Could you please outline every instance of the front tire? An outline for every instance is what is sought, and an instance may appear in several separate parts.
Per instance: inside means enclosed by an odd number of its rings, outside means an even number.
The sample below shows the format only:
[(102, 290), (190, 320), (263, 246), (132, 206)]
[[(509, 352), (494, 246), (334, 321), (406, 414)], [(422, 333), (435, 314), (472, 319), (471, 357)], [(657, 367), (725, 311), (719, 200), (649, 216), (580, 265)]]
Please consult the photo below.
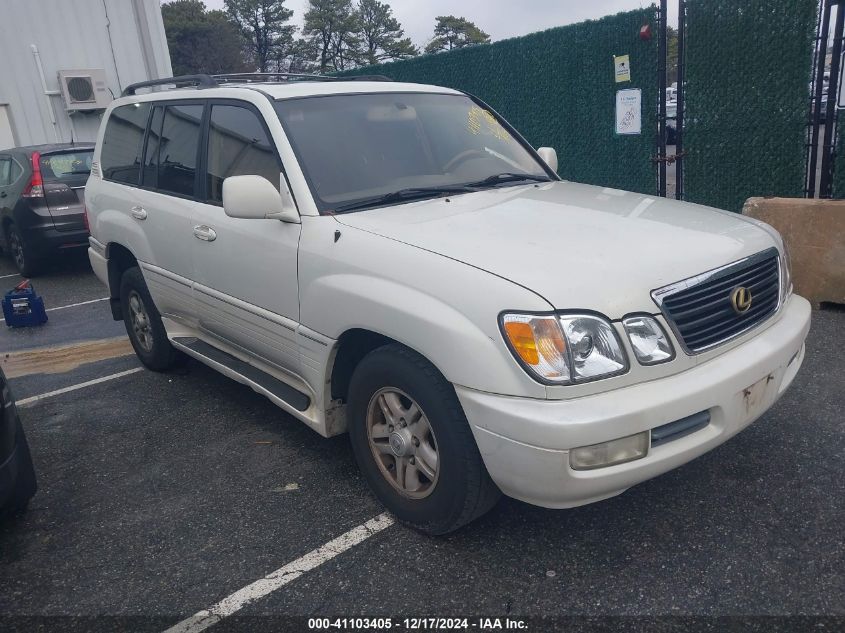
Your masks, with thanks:
[(500, 493), (486, 471), (468, 423), (452, 386), (427, 359), (400, 345), (392, 344), (374, 350), (361, 361), (351, 378), (347, 408), (351, 443), (359, 467), (375, 495), (401, 521), (427, 534), (440, 535), (453, 531), (488, 511), (498, 500)]
[(121, 280), (120, 293), (122, 314), (129, 339), (138, 357), (145, 366), (154, 371), (165, 371), (176, 365), (180, 357), (169, 341), (159, 313), (150, 295), (142, 274), (138, 267), (131, 267), (124, 272)]

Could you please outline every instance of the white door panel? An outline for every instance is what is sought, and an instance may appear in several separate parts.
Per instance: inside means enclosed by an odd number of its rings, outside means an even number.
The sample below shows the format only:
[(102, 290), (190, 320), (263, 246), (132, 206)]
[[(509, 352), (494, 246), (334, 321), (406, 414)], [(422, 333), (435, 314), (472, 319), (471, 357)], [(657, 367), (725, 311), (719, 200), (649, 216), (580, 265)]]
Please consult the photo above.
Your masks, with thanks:
[(142, 226), (149, 246), (151, 266), (144, 266), (144, 276), (156, 306), (161, 314), (189, 321), (195, 320), (190, 285), (192, 266), (190, 247), (192, 240), (191, 208), (195, 203), (189, 200), (140, 189), (136, 193), (136, 201), (129, 213), (132, 220)]
[(191, 249), (194, 261), (195, 303), (200, 327), (215, 336), (219, 337), (285, 369), (299, 373), (299, 360), (296, 331), (299, 315), (297, 275), (297, 253), (300, 225), (283, 223), (277, 220), (247, 220), (227, 217), (219, 205), (196, 204), (192, 225), (207, 227), (217, 235), (212, 242), (193, 235)]

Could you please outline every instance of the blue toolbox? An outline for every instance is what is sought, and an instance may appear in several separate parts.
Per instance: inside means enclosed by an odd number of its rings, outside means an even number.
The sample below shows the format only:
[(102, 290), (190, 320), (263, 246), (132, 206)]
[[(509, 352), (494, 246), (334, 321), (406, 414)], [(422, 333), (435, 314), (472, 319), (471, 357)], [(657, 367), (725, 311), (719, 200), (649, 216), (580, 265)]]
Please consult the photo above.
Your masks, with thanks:
[(13, 289), (7, 292), (2, 300), (2, 308), (5, 319), (6, 325), (12, 327), (26, 327), (45, 324), (48, 319), (44, 306), (43, 299), (37, 295), (29, 280), (25, 280)]

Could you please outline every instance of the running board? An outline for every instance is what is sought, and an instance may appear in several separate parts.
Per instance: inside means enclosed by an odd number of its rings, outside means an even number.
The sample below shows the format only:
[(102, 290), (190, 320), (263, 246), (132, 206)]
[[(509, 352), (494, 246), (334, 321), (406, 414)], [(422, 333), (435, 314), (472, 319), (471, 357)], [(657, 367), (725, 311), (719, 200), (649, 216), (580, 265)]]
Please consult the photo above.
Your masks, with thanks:
[(172, 342), (192, 355), (212, 366), (220, 365), (237, 375), (242, 377), (248, 382), (256, 385), (288, 404), (296, 410), (302, 412), (306, 411), (311, 403), (309, 396), (285, 383), (237, 358), (194, 337), (173, 337)]

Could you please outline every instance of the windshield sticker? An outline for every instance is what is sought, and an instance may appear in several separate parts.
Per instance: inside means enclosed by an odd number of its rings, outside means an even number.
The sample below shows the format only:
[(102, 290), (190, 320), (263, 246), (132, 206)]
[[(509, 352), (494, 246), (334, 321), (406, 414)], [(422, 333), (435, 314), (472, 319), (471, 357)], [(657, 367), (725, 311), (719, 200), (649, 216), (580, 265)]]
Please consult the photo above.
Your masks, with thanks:
[(512, 138), (493, 115), (488, 111), (474, 105), (468, 112), (467, 117), (467, 128), (471, 134), (476, 135), (483, 133), (495, 136), (498, 140), (508, 141)]

